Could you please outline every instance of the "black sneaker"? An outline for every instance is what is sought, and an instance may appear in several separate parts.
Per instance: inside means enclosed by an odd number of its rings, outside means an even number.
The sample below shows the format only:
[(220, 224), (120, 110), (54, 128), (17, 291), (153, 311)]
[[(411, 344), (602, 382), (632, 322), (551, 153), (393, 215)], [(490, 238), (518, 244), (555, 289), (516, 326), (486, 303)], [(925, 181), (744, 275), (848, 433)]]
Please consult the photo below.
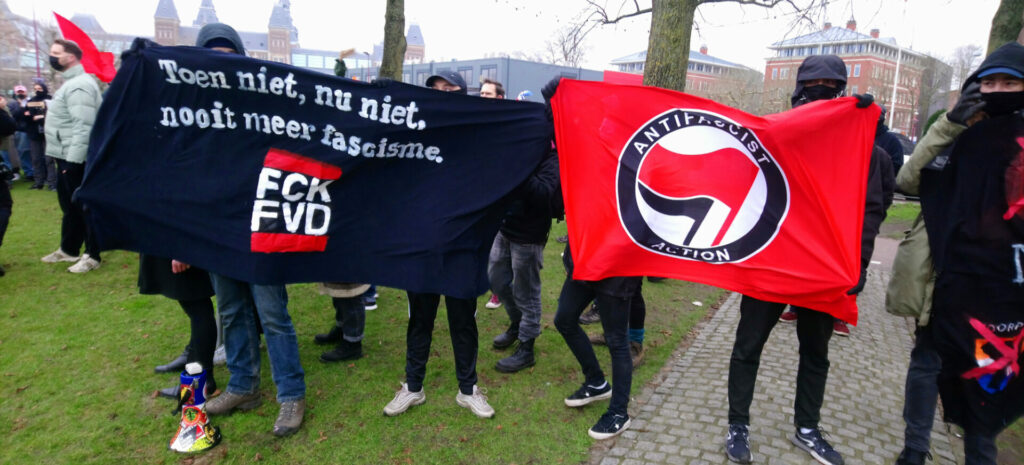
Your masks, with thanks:
[(596, 401), (611, 398), (611, 385), (606, 381), (599, 387), (588, 386), (585, 382), (575, 393), (565, 399), (565, 404), (569, 407), (581, 407)]
[(725, 447), (727, 457), (730, 461), (743, 464), (749, 464), (753, 462), (753, 457), (749, 447), (749, 434), (747, 425), (737, 424), (730, 424), (728, 430)]
[(924, 452), (908, 448), (904, 448), (897, 460), (896, 465), (924, 465), (926, 457), (931, 458), (930, 452), (924, 451)]
[(815, 459), (819, 462), (826, 465), (845, 465), (841, 455), (823, 438), (819, 429), (815, 428), (806, 434), (801, 433), (799, 427), (791, 439), (795, 445), (809, 453)]
[(608, 439), (616, 436), (627, 429), (631, 425), (630, 417), (623, 415), (619, 415), (606, 412), (588, 432), (591, 437), (598, 440)]

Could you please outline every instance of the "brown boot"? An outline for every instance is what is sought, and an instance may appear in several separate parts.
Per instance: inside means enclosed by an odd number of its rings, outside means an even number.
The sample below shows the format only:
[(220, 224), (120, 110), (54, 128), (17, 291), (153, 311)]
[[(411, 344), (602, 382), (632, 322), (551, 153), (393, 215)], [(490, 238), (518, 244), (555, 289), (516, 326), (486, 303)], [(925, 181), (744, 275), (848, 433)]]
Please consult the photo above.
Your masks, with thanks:
[(643, 343), (640, 342), (630, 341), (630, 350), (632, 361), (633, 367), (635, 368), (643, 363), (644, 353)]

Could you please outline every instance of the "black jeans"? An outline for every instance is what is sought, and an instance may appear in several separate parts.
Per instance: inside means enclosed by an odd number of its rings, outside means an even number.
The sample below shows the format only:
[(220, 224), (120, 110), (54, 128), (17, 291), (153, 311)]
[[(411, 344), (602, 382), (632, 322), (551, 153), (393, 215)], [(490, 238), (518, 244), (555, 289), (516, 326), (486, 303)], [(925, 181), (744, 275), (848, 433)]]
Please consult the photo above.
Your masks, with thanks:
[[(730, 424), (749, 425), (749, 410), (752, 400), (762, 349), (787, 304), (763, 301), (744, 295), (741, 301), (739, 322), (729, 368), (728, 391), (729, 408), (728, 419)], [(795, 409), (795, 423), (797, 427), (814, 428), (818, 426), (830, 362), (828, 358), (828, 346), (833, 330), (833, 317), (828, 314), (800, 307), (792, 307), (798, 313), (797, 326), (800, 358), (796, 386)]]
[(213, 360), (217, 337), (216, 320), (214, 316), (214, 307), (210, 298), (178, 302), (190, 319), (191, 335), (189, 344), (190, 348), (188, 362), (199, 362), (207, 374), (207, 385), (211, 393), (216, 389), (217, 385), (214, 378), (214, 367)]
[(632, 363), (628, 340), (628, 335), (630, 312), (630, 298), (615, 297), (595, 292), (591, 286), (567, 277), (562, 288), (554, 321), (556, 327), (581, 366), (586, 384), (597, 387), (606, 381), (588, 337), (579, 324), (578, 319), (591, 301), (596, 301), (607, 345), (611, 356), (612, 378), (612, 396), (607, 412), (626, 416), (631, 388), (632, 372)]
[(339, 297), (332, 297), (332, 304), (336, 311), (335, 316), (336, 326), (342, 330), (343, 340), (350, 342), (359, 342), (364, 338), (365, 320), (365, 306), (363, 302), (363, 295), (345, 298)]
[[(407, 331), (407, 348), (406, 381), (409, 390), (415, 392), (421, 390), (425, 376), (426, 364), (429, 357), (434, 325), (440, 300), (440, 294), (407, 292), (409, 300), (409, 323)], [(477, 382), (476, 368), (478, 345), (478, 332), (475, 317), (476, 299), (464, 299), (445, 296), (447, 314), (455, 361), (456, 373), (460, 391), (467, 395), (473, 394), (473, 387)]]
[[(906, 381), (905, 400), (903, 415), (906, 424), (905, 433), (905, 447), (919, 451), (928, 451), (930, 447), (930, 439), (938, 396), (937, 378), (941, 370), (941, 359), (935, 347), (932, 331), (930, 327), (918, 327), (916, 331), (915, 345), (911, 352)], [(965, 465), (995, 465), (997, 453), (995, 438), (965, 431), (964, 440)]]
[(58, 178), (57, 187), (58, 201), (63, 213), (61, 232), (61, 242), (60, 247), (63, 252), (73, 256), (77, 256), (84, 242), (85, 252), (97, 261), (101, 260), (99, 250), (87, 228), (81, 203), (72, 201), (72, 195), (81, 184), (84, 174), (84, 163), (73, 163), (58, 159)]
[[(8, 208), (0, 207), (0, 245), (2, 245), (5, 234), (8, 227), (10, 217), (12, 213), (12, 210)], [(1, 182), (7, 182), (5, 181), (0, 181)]]

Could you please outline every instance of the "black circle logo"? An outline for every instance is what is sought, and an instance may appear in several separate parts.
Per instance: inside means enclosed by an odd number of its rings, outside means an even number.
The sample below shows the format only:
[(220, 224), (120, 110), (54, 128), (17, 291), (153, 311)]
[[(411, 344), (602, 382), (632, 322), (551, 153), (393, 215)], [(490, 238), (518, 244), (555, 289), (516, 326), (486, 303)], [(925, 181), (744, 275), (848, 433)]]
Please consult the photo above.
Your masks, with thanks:
[(724, 116), (703, 110), (676, 108), (652, 118), (633, 134), (621, 152), (616, 179), (617, 202), (620, 220), (631, 239), (644, 249), (667, 256), (710, 263), (740, 263), (761, 251), (774, 239), (788, 211), (790, 194), (787, 179), (775, 160), (752, 131)]

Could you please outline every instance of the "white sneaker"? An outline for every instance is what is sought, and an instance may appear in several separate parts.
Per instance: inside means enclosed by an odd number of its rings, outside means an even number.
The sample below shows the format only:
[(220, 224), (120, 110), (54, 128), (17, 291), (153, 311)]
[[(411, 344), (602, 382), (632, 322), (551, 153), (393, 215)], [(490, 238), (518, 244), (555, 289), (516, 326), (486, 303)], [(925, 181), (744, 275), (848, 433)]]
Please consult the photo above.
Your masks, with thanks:
[(215, 349), (213, 360), (214, 366), (218, 365), (222, 366), (226, 365), (226, 353), (224, 345), (221, 345)]
[(456, 397), (456, 401), (458, 405), (469, 409), (477, 416), (483, 418), (492, 418), (495, 413), (494, 409), (488, 404), (486, 396), (480, 393), (478, 386), (473, 385), (473, 395), (466, 395), (459, 391)]
[(41, 258), (41, 261), (45, 263), (72, 262), (76, 262), (80, 259), (78, 256), (74, 256), (64, 253), (59, 247), (57, 250)]
[(425, 394), (422, 388), (419, 392), (413, 392), (409, 391), (406, 383), (403, 383), (401, 389), (397, 391), (394, 398), (387, 404), (383, 410), (384, 414), (388, 416), (395, 416), (404, 412), (412, 406), (423, 404), (425, 401)]
[(90, 257), (89, 254), (83, 254), (79, 260), (73, 265), (68, 268), (68, 271), (74, 273), (84, 273), (99, 268), (101, 264), (100, 262)]

